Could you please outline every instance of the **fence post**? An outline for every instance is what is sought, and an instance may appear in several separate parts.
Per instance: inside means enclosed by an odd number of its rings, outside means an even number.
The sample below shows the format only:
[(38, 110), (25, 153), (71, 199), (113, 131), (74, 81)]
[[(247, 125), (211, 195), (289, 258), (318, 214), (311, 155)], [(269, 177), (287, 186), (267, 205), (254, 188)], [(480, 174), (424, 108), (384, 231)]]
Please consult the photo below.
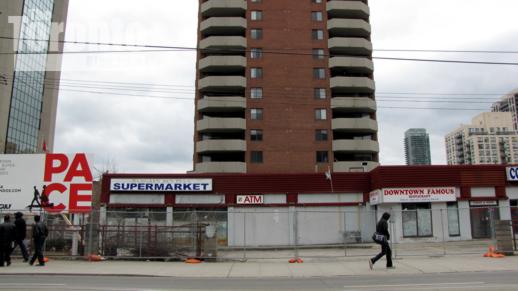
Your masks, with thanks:
[(494, 212), (497, 208), (493, 207), (491, 207), (489, 208), (490, 220), (490, 228), (492, 244), (496, 249), (496, 232), (495, 227), (496, 223), (495, 222), (496, 216)]
[(347, 257), (347, 252), (346, 237), (346, 233), (347, 229), (346, 224), (346, 210), (344, 207), (343, 212), (343, 218), (344, 216), (343, 223), (343, 231), (342, 236), (343, 240), (344, 252), (344, 256)]
[[(86, 254), (84, 255), (88, 256), (92, 254), (92, 241), (93, 233), (92, 235), (93, 229), (92, 231), (93, 224), (93, 220), (94, 212), (92, 211), (89, 216), (88, 233), (88, 240)], [(84, 215), (86, 215), (85, 213)]]
[(244, 209), (243, 214), (244, 214), (243, 219), (243, 260), (246, 261), (247, 259), (247, 251), (246, 234), (246, 228), (247, 230), (246, 223), (246, 219), (247, 213), (246, 208), (241, 208)]
[[(443, 210), (445, 209), (440, 209), (441, 213), (441, 224), (442, 240), (443, 254), (445, 257), (446, 253), (446, 248), (445, 235), (444, 218), (444, 214)], [(447, 218), (448, 213), (448, 209), (446, 209), (446, 221), (448, 221)]]
[(295, 259), (299, 259), (298, 240), (298, 213), (296, 209), (294, 211), (293, 227), (294, 239), (294, 257)]
[[(394, 240), (396, 237), (397, 236), (394, 225), (394, 219), (390, 219), (392, 220), (389, 220), (390, 228), (391, 239), (390, 240), (390, 247), (393, 253), (393, 258), (396, 259), (397, 257), (397, 250), (398, 249), (394, 248)], [(390, 213), (391, 217), (394, 218), (395, 218), (394, 213), (393, 215), (393, 211), (391, 208)], [(401, 212), (401, 216), (402, 218), (402, 214)]]

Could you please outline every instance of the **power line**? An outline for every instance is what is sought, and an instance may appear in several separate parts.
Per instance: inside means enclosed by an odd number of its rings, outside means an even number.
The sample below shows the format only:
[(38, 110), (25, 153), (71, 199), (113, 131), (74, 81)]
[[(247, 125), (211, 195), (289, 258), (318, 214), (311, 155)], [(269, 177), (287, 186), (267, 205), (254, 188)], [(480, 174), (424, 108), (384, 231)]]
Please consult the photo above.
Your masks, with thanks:
[[(168, 84), (152, 83), (130, 82), (107, 81), (95, 80), (66, 79), (68, 78), (56, 79), (46, 77), (45, 82), (53, 83), (68, 84), (89, 85), (108, 86), (113, 85), (114, 87), (143, 88), (150, 88), (144, 86), (164, 87), (176, 90), (183, 90), (195, 93), (194, 85)], [(509, 94), (509, 92), (505, 93), (497, 93), (493, 92), (483, 93), (455, 92), (404, 92), (398, 91), (394, 92), (390, 91), (378, 91), (375, 96), (390, 95), (419, 95), (410, 97), (420, 97), (424, 98), (438, 96), (505, 96)], [(276, 91), (286, 93), (285, 88), (283, 87), (269, 87), (267, 88), (274, 92)], [(296, 88), (291, 88), (295, 90), (314, 89), (314, 86), (299, 86)], [(489, 97), (483, 98), (477, 98), (471, 97), (465, 99), (493, 99)], [(12, 80), (12, 78), (4, 76), (5, 80)], [(463, 98), (457, 97), (454, 99), (461, 99)], [(455, 97), (450, 97), (447, 99), (451, 99)], [(438, 100), (438, 97), (434, 98)]]
[(444, 50), (422, 49), (373, 49), (373, 51), (388, 52), (416, 52), (437, 53), (474, 53), (495, 54), (518, 54), (518, 51), (495, 50)]
[[(188, 50), (217, 51), (222, 51), (222, 49), (204, 49), (188, 47), (167, 46), (157, 45), (144, 45), (136, 44), (114, 43), (95, 42), (77, 41), (55, 40), (30, 39), (24, 38), (19, 38), (0, 36), (0, 39), (21, 40), (27, 41), (44, 42), (66, 43), (75, 44), (105, 46), (135, 47), (142, 48), (165, 49), (183, 50), (190, 51)], [(518, 66), (518, 62), (500, 62), (478, 61), (455, 60), (433, 59), (407, 58), (381, 57), (372, 57), (372, 59), (386, 60), (401, 61), (424, 62), (449, 63), (471, 64), (488, 65), (505, 65)], [(294, 55), (313, 55), (311, 52), (309, 53), (287, 52), (279, 50), (275, 51), (269, 51), (263, 50), (263, 53), (273, 54)], [(251, 50), (235, 50), (239, 52), (248, 52)], [(231, 50), (225, 49), (225, 51), (233, 51)], [(349, 56), (352, 57), (359, 57), (357, 56)], [(332, 55), (326, 55), (329, 57)]]
[[(67, 91), (94, 94), (104, 95), (109, 97), (114, 96), (138, 97), (142, 98), (165, 99), (173, 100), (177, 99), (189, 101), (196, 101), (192, 98), (170, 97), (164, 96), (142, 95), (132, 94), (124, 94), (109, 92), (93, 91), (79, 90), (65, 89), (61, 89), (58, 87), (53, 87), (47, 86), (48, 89)], [(436, 110), (459, 111), (483, 111), (487, 109), (481, 108), (458, 108), (446, 107), (448, 108), (440, 107), (415, 107), (393, 106), (377, 106), (378, 109), (399, 109), (422, 110)], [(274, 102), (272, 103), (280, 104), (284, 104), (293, 106), (296, 105), (309, 105), (314, 106), (314, 103), (300, 103), (294, 104), (290, 102)], [(28, 83), (21, 81), (26, 84)]]

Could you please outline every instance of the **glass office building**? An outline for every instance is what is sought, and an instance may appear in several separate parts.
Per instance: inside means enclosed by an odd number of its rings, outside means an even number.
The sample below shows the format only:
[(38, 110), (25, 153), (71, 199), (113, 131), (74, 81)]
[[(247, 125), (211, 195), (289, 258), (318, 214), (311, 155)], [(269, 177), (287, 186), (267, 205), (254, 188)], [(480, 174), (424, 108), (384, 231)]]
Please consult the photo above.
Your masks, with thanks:
[[(49, 51), (51, 43), (47, 40), (63, 39), (63, 33), (55, 29), (56, 24), (64, 24), (66, 19), (66, 11), (68, 7), (68, 1), (58, 0), (30, 0), (20, 1), (16, 0), (6, 5), (8, 17), (0, 22), (1, 27), (4, 31), (11, 29), (14, 40), (12, 40), (12, 50), (16, 52), (15, 57), (0, 59), (3, 71), (11, 66), (12, 71), (7, 73), (5, 85), (10, 92), (9, 96), (2, 96), (2, 104), (8, 105), (8, 110), (0, 110), (0, 124), (1, 141), (0, 152), (10, 154), (43, 152), (44, 148), (52, 149), (58, 93), (53, 84), (50, 89), (46, 87), (46, 79), (59, 80), (59, 71), (49, 72)], [(59, 49), (63, 46), (55, 46)]]

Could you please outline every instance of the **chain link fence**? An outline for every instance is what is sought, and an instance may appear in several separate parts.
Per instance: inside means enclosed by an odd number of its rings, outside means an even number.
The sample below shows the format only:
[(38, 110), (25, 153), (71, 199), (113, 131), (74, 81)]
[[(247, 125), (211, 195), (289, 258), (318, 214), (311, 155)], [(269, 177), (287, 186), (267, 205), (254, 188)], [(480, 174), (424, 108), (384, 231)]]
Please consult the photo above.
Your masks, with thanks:
[[(258, 259), (323, 258), (362, 257), (374, 256), (380, 249), (371, 239), (382, 211), (367, 210), (363, 207), (300, 208), (296, 207), (280, 208), (231, 208), (222, 210), (178, 209), (167, 208), (157, 209), (114, 209), (95, 211), (87, 214), (61, 215), (42, 214), (49, 229), (45, 247), (46, 255), (50, 257), (80, 257), (95, 254), (114, 259), (182, 260), (188, 258), (199, 258), (217, 261)], [(508, 237), (515, 250), (518, 227), (518, 208), (480, 207), (461, 208), (451, 207), (443, 209), (411, 207), (398, 211), (391, 211), (390, 228), (393, 257), (416, 256), (442, 256), (450, 254), (483, 254), (490, 245), (496, 245), (498, 236)], [(31, 248), (31, 227), (34, 213), (24, 212), (28, 227), (26, 244)], [(504, 220), (509, 227), (509, 234), (496, 226), (502, 216), (512, 218)], [(14, 220), (14, 210), (0, 214), (11, 214)], [(14, 255), (20, 254), (17, 247)]]

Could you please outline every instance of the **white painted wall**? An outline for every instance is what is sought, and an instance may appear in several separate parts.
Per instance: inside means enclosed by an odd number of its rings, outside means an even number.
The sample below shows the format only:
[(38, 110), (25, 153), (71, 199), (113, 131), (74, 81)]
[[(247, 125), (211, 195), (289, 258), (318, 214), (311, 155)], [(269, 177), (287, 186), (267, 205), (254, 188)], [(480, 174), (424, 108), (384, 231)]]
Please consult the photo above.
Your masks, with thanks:
[(493, 187), (475, 187), (471, 188), (471, 196), (474, 197), (495, 197), (496, 195), (495, 188)]
[(111, 204), (164, 204), (165, 202), (164, 194), (147, 194), (143, 195), (137, 194), (111, 194), (109, 202)]
[(510, 201), (508, 200), (499, 200), (499, 210), (500, 220), (511, 220), (511, 214)]
[[(297, 208), (293, 207), (285, 208), (241, 208), (229, 207), (228, 212), (228, 246), (246, 246), (258, 246), (293, 245), (297, 243), (302, 245), (315, 244), (342, 244), (344, 240), (344, 233), (353, 239), (357, 236), (361, 238), (367, 237), (369, 243), (375, 224), (372, 219), (368, 219), (369, 215), (365, 214), (364, 207), (351, 206), (347, 207), (311, 207)], [(363, 234), (365, 228), (369, 235)]]
[(228, 207), (228, 246), (256, 246), (273, 246), (288, 245), (292, 244), (294, 240), (293, 229), (290, 227), (293, 220), (293, 207), (288, 208), (284, 207), (274, 208), (242, 208)]
[(469, 202), (467, 201), (458, 201), (459, 215), (460, 226), (461, 240), (471, 240), (472, 238), (471, 228), (470, 209)]
[(510, 199), (518, 199), (518, 187), (506, 187), (506, 194), (509, 198)]

